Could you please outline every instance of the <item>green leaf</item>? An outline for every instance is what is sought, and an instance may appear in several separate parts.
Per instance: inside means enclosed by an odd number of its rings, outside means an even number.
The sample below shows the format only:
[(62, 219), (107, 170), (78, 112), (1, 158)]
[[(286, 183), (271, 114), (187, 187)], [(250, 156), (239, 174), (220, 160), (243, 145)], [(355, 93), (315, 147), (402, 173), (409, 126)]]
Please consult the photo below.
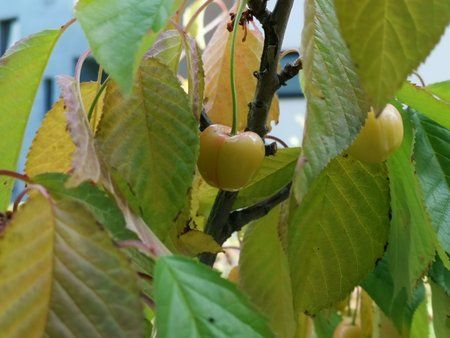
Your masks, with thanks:
[(180, 34), (175, 30), (169, 30), (160, 34), (158, 38), (150, 50), (146, 53), (145, 58), (154, 58), (158, 59), (161, 63), (165, 64), (177, 75), (183, 45), (182, 40)]
[(296, 163), (300, 154), (300, 148), (279, 149), (274, 156), (266, 157), (263, 162), (261, 167), (248, 185), (241, 190), (234, 204), (234, 208), (240, 208), (252, 205), (262, 200), (271, 196), (289, 183), (292, 179), (294, 174)]
[(423, 283), (419, 283), (417, 287), (414, 291), (411, 299), (408, 299), (405, 288), (395, 295), (394, 291), (394, 284), (391, 273), (389, 270), (389, 263), (385, 256), (377, 264), (376, 268), (370, 274), (361, 284), (364, 289), (376, 303), (381, 310), (392, 320), (398, 330), (405, 331), (403, 330), (409, 331), (410, 326), (413, 319), (413, 315), (419, 305), (421, 304), (425, 297), (425, 289)]
[(132, 94), (127, 99), (121, 95), (117, 86), (112, 85), (108, 87), (105, 99), (103, 116), (96, 135), (98, 147), (108, 165), (120, 175), (133, 195), (144, 220), (153, 231), (164, 241), (177, 215), (185, 205), (188, 189), (191, 185), (195, 171), (198, 148), (198, 126), (189, 107), (189, 102), (176, 77), (166, 66), (153, 59), (145, 59), (141, 65)]
[(366, 165), (351, 158), (338, 157), (332, 161), (312, 185), (309, 192), (297, 209), (291, 208), (288, 230), (288, 254), (291, 270), (295, 306), (297, 311), (306, 311), (313, 314), (344, 298), (374, 267), (376, 260), (382, 256), (388, 238), (389, 220), (389, 194), (386, 170), (384, 164)]
[(246, 230), (242, 249), (239, 262), (239, 286), (245, 292), (256, 307), (268, 318), (272, 329), (277, 337), (294, 337), (296, 325), (292, 300), (292, 290), (287, 257), (281, 243), (277, 230), (280, 211), (279, 207), (272, 210), (268, 215), (249, 225), (249, 228)]
[(404, 288), (408, 299), (412, 294), (413, 289), (428, 267), (433, 259), (435, 254), (436, 240), (430, 220), (426, 210), (413, 164), (411, 160), (414, 140), (413, 130), (410, 121), (404, 116), (403, 120), (404, 130), (404, 137), (402, 145), (387, 161), (390, 183), (392, 216), (388, 250), (386, 256), (393, 279), (394, 289), (394, 297)]
[(314, 329), (316, 333), (318, 338), (328, 338), (332, 337), (333, 333), (338, 325), (342, 322), (342, 318), (339, 314), (335, 312), (327, 313), (327, 311), (323, 311), (318, 313), (314, 318)]
[(366, 117), (369, 107), (346, 46), (339, 34), (333, 0), (307, 0), (305, 4), (305, 24), (302, 36), (304, 90), (307, 101), (307, 113), (303, 145), (303, 155), (306, 159), (306, 164), (303, 159), (294, 181), (294, 194), (300, 202), (305, 196), (306, 192), (313, 181), (333, 158), (342, 153), (352, 142), (356, 137)]
[(450, 296), (444, 292), (444, 290), (433, 282), (430, 283), (432, 294), (433, 321), (434, 331), (435, 329), (436, 338), (446, 338), (450, 336)]
[(441, 99), (445, 101), (450, 104), (450, 81), (442, 81), (444, 82), (435, 83), (427, 86), (425, 90), (429, 91)]
[[(23, 39), (6, 52), (0, 60), (0, 132), (3, 140), (0, 145), (0, 169), (16, 170), (19, 155), (25, 130), (34, 99), (42, 76), (52, 51), (64, 29), (59, 30), (47, 30)], [(10, 199), (13, 181), (8, 178), (1, 178), (0, 185), (0, 210), (5, 209)]]
[(446, 294), (450, 296), (450, 270), (446, 269), (441, 259), (437, 256), (435, 261), (432, 265), (428, 273), (428, 275), (431, 279), (431, 280), (437, 284), (441, 287), (442, 287)]
[(393, 97), (408, 75), (420, 65), (425, 59), (440, 39), (450, 21), (450, 2), (446, 0), (423, 1), (407, 0), (335, 0), (336, 8), (340, 24), (341, 32), (350, 51), (362, 83), (376, 110), (381, 110), (389, 99)]
[(64, 199), (56, 203), (48, 200), (41, 195), (33, 195), (27, 203), (18, 211), (0, 239), (0, 300), (0, 332), (6, 337), (37, 337), (41, 336), (60, 337), (72, 336), (89, 337), (141, 337), (143, 333), (143, 316), (135, 277), (126, 259), (112, 243), (107, 235), (96, 224), (96, 220), (81, 205)]
[(384, 313), (387, 316), (392, 320), (398, 330), (409, 331), (414, 313), (425, 297), (425, 289), (423, 283), (420, 282), (414, 291), (411, 299), (408, 299), (405, 288), (395, 295), (394, 291), (394, 285), (393, 278), (389, 269), (389, 264), (385, 257), (378, 262), (376, 267), (361, 284), (370, 296)]
[(264, 319), (251, 308), (243, 295), (239, 292), (234, 284), (220, 277), (219, 273), (202, 264), (183, 257), (167, 256), (158, 258), (155, 277), (156, 323), (159, 337), (164, 338), (180, 337), (187, 338), (215, 337), (219, 338), (240, 337), (274, 337)]
[(405, 104), (445, 127), (445, 128), (450, 129), (450, 103), (440, 100), (433, 95), (433, 93), (425, 89), (406, 82), (396, 96), (401, 102)]
[(409, 338), (420, 338), (429, 337), (429, 316), (427, 308), (427, 299), (425, 298), (416, 310), (413, 316), (411, 329)]
[[(115, 241), (138, 240), (137, 235), (126, 227), (126, 222), (121, 211), (108, 194), (89, 182), (82, 183), (78, 186), (74, 188), (67, 188), (65, 184), (69, 178), (66, 174), (48, 173), (42, 174), (34, 178), (34, 182), (43, 186), (51, 193), (52, 197), (58, 200), (70, 200), (78, 203), (90, 211), (95, 218), (109, 233)], [(122, 249), (130, 259), (133, 264), (134, 269), (148, 275), (153, 275), (154, 262), (148, 256), (133, 248)], [(139, 279), (140, 288), (148, 297), (152, 298), (152, 292), (151, 283), (144, 279)]]
[(450, 150), (450, 130), (443, 127), (424, 116), (411, 112), (411, 117), (413, 121), (416, 133), (415, 136), (414, 153), (416, 174), (419, 179), (421, 186), (425, 203), (438, 239), (444, 250), (450, 253)]
[(92, 52), (96, 59), (119, 85), (122, 91), (126, 93), (130, 92), (140, 61), (157, 36), (157, 34), (165, 25), (178, 6), (179, 2), (174, 0), (79, 0), (76, 6), (76, 16), (89, 42)]
[(98, 222), (106, 227), (115, 240), (128, 240), (137, 238), (135, 234), (126, 228), (125, 221), (121, 211), (108, 195), (90, 182), (85, 182), (74, 188), (69, 188), (65, 185), (70, 176), (57, 173), (48, 173), (36, 176), (33, 180), (36, 183), (44, 186), (51, 193), (53, 198), (58, 199), (69, 199), (82, 205), (91, 212)]

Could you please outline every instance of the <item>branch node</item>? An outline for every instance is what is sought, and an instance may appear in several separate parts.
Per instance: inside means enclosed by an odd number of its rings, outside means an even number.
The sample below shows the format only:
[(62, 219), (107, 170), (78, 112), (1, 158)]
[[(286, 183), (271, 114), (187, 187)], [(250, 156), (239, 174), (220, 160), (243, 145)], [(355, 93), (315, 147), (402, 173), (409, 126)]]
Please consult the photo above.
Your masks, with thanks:
[(276, 153), (278, 149), (278, 146), (276, 142), (272, 142), (272, 143), (265, 145), (265, 156), (274, 156)]

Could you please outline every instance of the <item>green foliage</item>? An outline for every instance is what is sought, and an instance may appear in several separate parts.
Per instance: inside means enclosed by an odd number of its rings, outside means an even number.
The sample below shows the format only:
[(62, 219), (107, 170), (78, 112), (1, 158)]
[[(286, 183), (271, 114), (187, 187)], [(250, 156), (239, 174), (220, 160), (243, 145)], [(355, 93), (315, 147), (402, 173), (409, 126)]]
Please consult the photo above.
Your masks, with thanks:
[(178, 31), (174, 30), (167, 30), (159, 35), (158, 39), (155, 42), (150, 50), (146, 53), (145, 58), (154, 58), (158, 59), (161, 63), (165, 64), (175, 73), (177, 73), (178, 69), (183, 45), (181, 37)]
[[(63, 30), (47, 30), (23, 39), (5, 53), (0, 60), (0, 132), (3, 140), (0, 144), (0, 169), (16, 170), (17, 164), (27, 122), (39, 84), (51, 53)], [(4, 209), (8, 205), (12, 188), (12, 179), (1, 178), (0, 185), (0, 209)]]
[(425, 1), (407, 0), (335, 0), (336, 8), (342, 34), (351, 53), (353, 62), (358, 72), (363, 86), (376, 110), (381, 111), (387, 101), (393, 97), (407, 76), (420, 65), (438, 42), (450, 20), (450, 2), (446, 0)]
[(427, 86), (426, 89), (431, 92), (435, 95), (442, 100), (447, 101), (445, 102), (450, 103), (450, 81), (442, 81), (444, 82), (440, 82), (432, 84)]
[(431, 267), (429, 271), (429, 275), (433, 282), (437, 284), (444, 289), (445, 292), (450, 295), (450, 270), (446, 269), (446, 268), (443, 263), (438, 256), (437, 258), (436, 256), (436, 260)]
[(389, 194), (386, 170), (384, 164), (366, 165), (351, 158), (339, 157), (332, 161), (316, 180), (300, 206), (290, 214), (288, 233), (288, 254), (291, 272), (295, 307), (297, 311), (306, 311), (313, 314), (344, 298), (374, 267), (376, 260), (382, 256), (388, 238), (389, 218)]
[(113, 238), (119, 240), (123, 240), (136, 239), (136, 235), (132, 232), (126, 229), (125, 221), (121, 211), (105, 192), (101, 190), (93, 184), (85, 182), (76, 187), (72, 188), (66, 187), (66, 183), (69, 178), (68, 175), (56, 173), (47, 173), (36, 176), (33, 181), (42, 185), (51, 193), (53, 198), (71, 200), (82, 205), (91, 212), (98, 222), (107, 228)]
[(296, 325), (292, 299), (292, 290), (287, 257), (283, 248), (277, 230), (280, 210), (279, 207), (270, 212), (267, 216), (249, 225), (249, 228), (246, 230), (239, 262), (239, 287), (248, 295), (250, 299), (265, 316), (270, 319), (270, 324), (274, 333), (279, 337), (289, 338), (294, 336)]
[(189, 102), (178, 81), (166, 66), (153, 59), (145, 59), (139, 69), (137, 79), (132, 93), (129, 98), (122, 97), (116, 85), (109, 86), (105, 98), (103, 117), (96, 136), (97, 144), (109, 167), (113, 168), (126, 183), (137, 203), (143, 219), (163, 241), (166, 237), (178, 212), (184, 207), (188, 189), (192, 182), (198, 150), (197, 124), (189, 107)]
[(142, 311), (135, 279), (127, 261), (113, 244), (104, 231), (98, 227), (94, 218), (78, 203), (67, 200), (53, 202), (40, 195), (30, 197), (30, 201), (19, 211), (0, 239), (0, 267), (2, 271), (0, 278), (0, 332), (7, 337), (66, 336), (72, 331), (83, 337), (141, 337), (143, 330)]
[(386, 256), (393, 279), (394, 291), (394, 297), (404, 288), (407, 298), (411, 297), (414, 288), (418, 281), (423, 275), (433, 259), (435, 252), (435, 235), (421, 195), (418, 179), (415, 174), (412, 159), (412, 155), (414, 140), (413, 130), (410, 121), (404, 116), (404, 139), (401, 148), (387, 160), (390, 184), (392, 217), (389, 239), (389, 245)]
[(413, 293), (413, 296), (408, 299), (405, 288), (396, 294), (394, 290), (394, 282), (385, 256), (384, 258), (378, 262), (376, 267), (361, 284), (385, 315), (389, 317), (397, 328), (396, 329), (409, 331), (413, 319), (413, 315), (416, 309), (423, 300), (425, 296), (425, 289), (423, 284), (419, 283)]
[(434, 96), (432, 92), (420, 87), (418, 87), (406, 82), (396, 96), (402, 103), (406, 104), (410, 107), (445, 127), (445, 128), (450, 129), (450, 105)]
[(159, 337), (163, 338), (182, 337), (190, 338), (199, 337), (274, 337), (264, 319), (253, 310), (243, 296), (232, 283), (221, 278), (218, 273), (201, 264), (183, 257), (168, 256), (157, 259), (155, 278), (156, 322)]
[(298, 157), (300, 153), (300, 148), (288, 148), (284, 149), (278, 150), (275, 156), (266, 157), (264, 160), (260, 169), (252, 179), (249, 184), (240, 191), (233, 207), (237, 209), (243, 207), (251, 205), (271, 196), (289, 183), (292, 179)]
[(79, 0), (76, 7), (76, 16), (89, 42), (93, 54), (98, 61), (119, 85), (122, 90), (127, 93), (131, 91), (134, 79), (142, 57), (154, 41), (158, 33), (166, 24), (179, 5), (179, 1), (173, 0)]
[(306, 192), (313, 182), (330, 161), (345, 150), (355, 138), (366, 117), (369, 107), (362, 90), (353, 64), (344, 42), (339, 33), (333, 0), (307, 0), (305, 6), (305, 24), (302, 36), (303, 64), (303, 87), (307, 101), (307, 113), (303, 143), (303, 155), (307, 161), (299, 170), (294, 181), (294, 192), (299, 201), (304, 197)]
[[(244, 20), (237, 33), (235, 67), (240, 110), (239, 131), (247, 127), (263, 135), (280, 117), (278, 98), (272, 93), (302, 64), (302, 85), (308, 102), (303, 147), (282, 149), (265, 160), (248, 185), (238, 192), (220, 193), (202, 179), (196, 167), (199, 148), (199, 124), (204, 122), (203, 110), (214, 123), (231, 124), (230, 27), (239, 25), (223, 13), (206, 26), (219, 25), (206, 46), (205, 10), (213, 1), (149, 0), (77, 0), (74, 14), (87, 38), (94, 57), (111, 77), (103, 86), (100, 81), (84, 84), (69, 76), (58, 77), (62, 97), (46, 116), (27, 157), (26, 177), (14, 174), (26, 124), (41, 78), (55, 43), (73, 20), (59, 30), (44, 31), (19, 42), (0, 59), (0, 173), (24, 179), (29, 184), (10, 212), (0, 213), (0, 336), (11, 337), (232, 337), (329, 338), (342, 320), (348, 320), (341, 303), (344, 298), (349, 302), (349, 312), (355, 311), (364, 338), (389, 337), (426, 338), (429, 334), (427, 282), (431, 285), (434, 330), (437, 338), (450, 336), (450, 80), (418, 88), (405, 78), (426, 58), (450, 21), (450, 0), (306, 0), (301, 62), (280, 71), (277, 59), (291, 2), (278, 0), (273, 12), (258, 11), (268, 1), (251, 1), (256, 19), (263, 17), (264, 34)], [(388, 101), (402, 110), (404, 129), (403, 145), (384, 163), (367, 165), (350, 156), (347, 150), (356, 138), (372, 105), (378, 113)], [(196, 260), (206, 261), (204, 252), (215, 254), (225, 251), (221, 244), (232, 233), (235, 219), (247, 220), (238, 234), (240, 249), (238, 286)], [(10, 203), (11, 178), (0, 180), (0, 212)], [(365, 289), (360, 302), (348, 294), (359, 285)], [(94, 99), (98, 99), (93, 119), (87, 112)], [(288, 202), (280, 204), (289, 185), (293, 187)], [(183, 26), (195, 16), (194, 25)], [(224, 259), (215, 266), (221, 269)]]
[(332, 337), (333, 333), (335, 329), (343, 319), (336, 312), (326, 311), (327, 310), (320, 312), (314, 317), (314, 328), (318, 338), (327, 338)]
[(415, 312), (413, 316), (412, 325), (410, 334), (410, 338), (421, 338), (429, 336), (429, 316), (427, 308), (427, 302), (425, 298), (424, 300), (419, 306)]
[(416, 132), (415, 137), (414, 152), (415, 166), (416, 172), (422, 187), (424, 201), (438, 239), (443, 248), (446, 252), (450, 252), (450, 210), (450, 145), (448, 141), (450, 140), (450, 131), (426, 117), (412, 112), (411, 114)]
[(434, 317), (433, 318), (433, 324), (436, 336), (436, 338), (447, 338), (450, 334), (450, 295), (446, 293), (442, 288), (435, 284), (436, 283), (431, 282), (432, 298), (432, 304)]

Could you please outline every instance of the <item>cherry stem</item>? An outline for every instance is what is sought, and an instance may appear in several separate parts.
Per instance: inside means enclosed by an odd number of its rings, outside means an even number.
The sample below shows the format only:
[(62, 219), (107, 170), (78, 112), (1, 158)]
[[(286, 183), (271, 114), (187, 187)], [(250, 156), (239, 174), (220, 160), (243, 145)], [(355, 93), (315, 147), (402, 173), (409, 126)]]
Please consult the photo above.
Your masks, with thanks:
[(75, 76), (77, 91), (77, 93), (81, 107), (82, 107), (82, 111), (85, 112), (85, 109), (84, 104), (82, 99), (81, 88), (81, 73), (83, 65), (85, 61), (89, 56), (91, 54), (91, 50), (87, 50), (80, 56), (77, 62), (75, 69)]
[(196, 11), (192, 16), (186, 25), (185, 30), (187, 33), (191, 27), (194, 23), (197, 18), (211, 3), (217, 1), (215, 0), (206, 0)]
[(20, 194), (19, 194), (14, 202), (13, 207), (13, 212), (16, 212), (21, 202), (25, 196), (29, 191), (29, 188), (24, 188), (26, 189), (22, 190)]
[[(95, 131), (95, 123), (97, 119), (97, 111), (98, 113), (97, 104), (96, 106), (97, 100), (94, 105), (91, 104), (91, 108), (90, 106), (89, 113), (94, 114), (92, 120), (89, 118), (91, 125), (92, 130)], [(102, 85), (103, 70), (102, 66), (99, 66), (97, 78), (96, 90), (97, 92), (95, 97), (98, 100), (97, 96), (99, 96), (98, 93)], [(92, 107), (92, 105), (94, 108), (93, 113), (90, 112), (90, 110)]]
[(413, 74), (419, 79), (419, 83), (420, 82), (422, 87), (426, 87), (426, 84), (424, 80), (420, 74), (418, 72), (414, 71), (411, 73)]
[(31, 180), (27, 175), (18, 173), (10, 170), (0, 170), (0, 176), (8, 176), (15, 179), (18, 179), (26, 183), (31, 183)]
[(106, 88), (107, 85), (110, 79), (109, 76), (103, 83), (100, 87), (96, 95), (93, 100), (91, 105), (87, 116), (89, 121), (92, 121), (91, 125), (93, 130), (95, 129), (95, 122), (97, 117), (95, 113), (93, 117), (92, 116), (95, 111), (96, 113), (96, 109), (98, 101), (101, 95)]
[(279, 138), (275, 136), (270, 135), (266, 135), (265, 137), (266, 139), (270, 139), (275, 141), (279, 143), (285, 148), (289, 148), (289, 147), (286, 142)]
[(232, 126), (231, 135), (236, 135), (237, 131), (238, 117), (238, 102), (236, 86), (235, 71), (235, 47), (239, 25), (242, 15), (247, 3), (247, 0), (241, 0), (238, 10), (234, 19), (233, 32), (231, 44), (230, 70), (230, 77), (231, 87), (233, 106), (233, 122)]

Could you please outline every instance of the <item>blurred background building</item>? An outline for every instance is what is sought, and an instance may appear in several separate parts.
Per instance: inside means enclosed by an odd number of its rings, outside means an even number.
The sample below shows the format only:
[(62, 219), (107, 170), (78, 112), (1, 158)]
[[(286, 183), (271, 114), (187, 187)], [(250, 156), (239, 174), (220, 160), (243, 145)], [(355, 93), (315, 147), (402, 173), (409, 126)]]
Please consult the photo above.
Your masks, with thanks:
[[(0, 0), (0, 56), (8, 48), (18, 40), (29, 35), (45, 29), (54, 29), (69, 21), (73, 16), (73, 10), (74, 0)], [(27, 132), (24, 141), (19, 170), (23, 167), (25, 154), (40, 123), (45, 112), (49, 110), (53, 103), (59, 96), (59, 91), (55, 82), (55, 76), (61, 74), (68, 74), (73, 75), (75, 64), (80, 54), (88, 49), (88, 44), (78, 24), (70, 27), (57, 44), (44, 75), (41, 86), (36, 97)], [(282, 116), (279, 123), (271, 133), (281, 138), (294, 147), (301, 143), (306, 105), (300, 89), (298, 77), (289, 82), (288, 86), (281, 89), (279, 93)], [(431, 83), (450, 79), (450, 30), (447, 30), (446, 34), (425, 63), (418, 70), (427, 83)], [(295, 0), (295, 2), (283, 47), (285, 49), (299, 49), (303, 22), (303, 0)], [(98, 67), (93, 59), (89, 59), (83, 68), (82, 80), (96, 80)], [(217, 7), (212, 5), (205, 15), (207, 21), (216, 14)], [(291, 54), (284, 59), (283, 63), (294, 60), (297, 56)], [(275, 0), (269, 0), (269, 8), (274, 5)], [(226, 0), (226, 4), (231, 5), (232, 1)]]

